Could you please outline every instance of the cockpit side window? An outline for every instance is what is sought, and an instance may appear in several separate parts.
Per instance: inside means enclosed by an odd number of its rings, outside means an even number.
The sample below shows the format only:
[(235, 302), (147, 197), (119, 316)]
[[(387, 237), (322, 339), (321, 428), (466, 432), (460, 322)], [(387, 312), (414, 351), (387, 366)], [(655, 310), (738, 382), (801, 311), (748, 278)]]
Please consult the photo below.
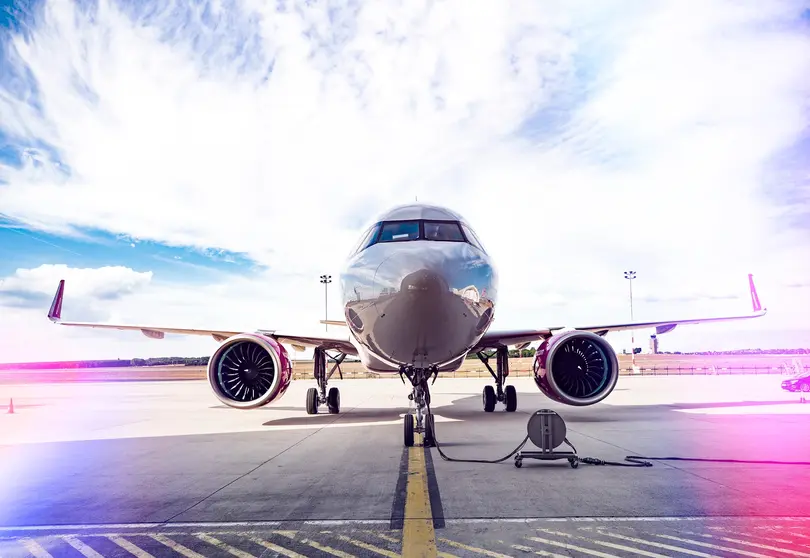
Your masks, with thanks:
[(467, 238), (468, 242), (485, 253), (487, 252), (483, 247), (478, 238), (475, 234), (470, 227), (465, 224), (462, 224), (462, 227)]
[(424, 237), (426, 240), (447, 241), (464, 242), (464, 237), (457, 222), (439, 221), (426, 221), (424, 223)]
[(380, 224), (378, 223), (366, 231), (366, 232), (361, 238), (360, 242), (356, 246), (352, 253), (353, 256), (358, 253), (374, 243), (374, 241), (380, 228)]
[(420, 230), (419, 221), (416, 220), (412, 221), (395, 221), (383, 223), (381, 233), (378, 242), (394, 242), (416, 240), (420, 237)]

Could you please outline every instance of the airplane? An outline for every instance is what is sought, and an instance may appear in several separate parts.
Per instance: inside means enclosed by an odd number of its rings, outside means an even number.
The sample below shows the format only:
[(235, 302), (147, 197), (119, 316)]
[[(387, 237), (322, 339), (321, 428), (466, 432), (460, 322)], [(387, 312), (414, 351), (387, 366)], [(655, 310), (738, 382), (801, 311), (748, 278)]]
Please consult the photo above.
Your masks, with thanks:
[[(223, 403), (237, 409), (259, 408), (283, 396), (292, 380), (292, 362), (284, 343), (299, 351), (314, 349), (314, 378), (317, 384), (306, 392), (306, 413), (315, 415), (324, 404), (330, 413), (340, 413), (340, 391), (327, 384), (347, 355), (357, 357), (368, 370), (382, 374), (397, 374), (412, 387), (408, 397), (415, 409), (404, 416), (404, 445), (414, 445), (414, 432), (423, 433), (425, 446), (434, 444), (433, 416), (430, 410), (430, 386), (441, 373), (456, 371), (470, 353), (477, 355), (493, 377), (494, 384), (483, 387), (482, 401), (485, 412), (493, 412), (500, 402), (508, 413), (517, 410), (517, 393), (514, 385), (505, 383), (509, 375), (508, 347), (525, 348), (538, 341), (532, 376), (539, 390), (552, 400), (572, 406), (587, 406), (600, 402), (613, 391), (619, 376), (618, 356), (604, 337), (610, 331), (655, 328), (657, 334), (667, 333), (680, 325), (758, 318), (766, 314), (758, 298), (751, 273), (749, 283), (753, 312), (745, 315), (677, 320), (504, 330), (492, 329), (498, 293), (498, 276), (494, 262), (469, 223), (461, 215), (445, 207), (416, 203), (394, 207), (374, 219), (351, 251), (339, 278), (345, 320), (321, 320), (322, 324), (345, 326), (346, 335), (303, 335), (285, 331), (258, 329), (253, 332), (63, 321), (61, 315), (65, 284), (61, 279), (47, 317), (54, 323), (69, 326), (140, 331), (149, 338), (162, 339), (167, 333), (210, 336), (220, 343), (207, 364), (207, 378), (215, 396)], [(495, 355), (495, 370), (488, 362)], [(327, 372), (327, 358), (334, 363)]]

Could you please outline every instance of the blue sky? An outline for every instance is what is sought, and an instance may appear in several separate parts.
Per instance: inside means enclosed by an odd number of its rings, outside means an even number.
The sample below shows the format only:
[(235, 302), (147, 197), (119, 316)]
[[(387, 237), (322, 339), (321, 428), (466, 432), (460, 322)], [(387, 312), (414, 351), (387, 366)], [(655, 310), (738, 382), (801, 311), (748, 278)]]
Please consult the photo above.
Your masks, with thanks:
[[(292, 328), (317, 330), (324, 311), (319, 274), (339, 275), (341, 264), (369, 220), (390, 206), (415, 200), (448, 205), (470, 220), (498, 264), (501, 296), (494, 328), (576, 325), (628, 319), (625, 268), (638, 269), (636, 319), (663, 319), (747, 312), (747, 273), (754, 273), (770, 316), (754, 324), (684, 328), (661, 338), (662, 348), (678, 350), (810, 344), (806, 320), (798, 309), (810, 306), (810, 272), (807, 79), (810, 74), (810, 20), (801, 1), (751, 5), (720, 1), (703, 7), (700, 19), (679, 0), (645, 4), (617, 1), (598, 7), (580, 1), (545, 8), (527, 0), (509, 7), (495, 3), (471, 9), (460, 0), (437, 5), (369, 3), (136, 2), (26, 3), (4, 1), (0, 19), (0, 275), (0, 295), (0, 350), (19, 359), (43, 359), (42, 349), (20, 341), (47, 334), (52, 358), (101, 358), (107, 355), (204, 354), (214, 349), (208, 340), (175, 338), (159, 343), (129, 334), (53, 331), (40, 309), (61, 277), (68, 280), (65, 316), (194, 326)], [(328, 310), (331, 318), (342, 314), (334, 291)], [(617, 335), (614, 346), (624, 348), (628, 336)]]
[(151, 270), (167, 281), (197, 282), (214, 280), (223, 274), (236, 273), (248, 275), (262, 268), (254, 262), (241, 255), (217, 249), (201, 250), (168, 246), (158, 242), (142, 241), (123, 235), (114, 235), (103, 231), (83, 232), (81, 237), (75, 237), (48, 233), (36, 230), (16, 220), (0, 216), (0, 276), (10, 275), (18, 268), (33, 268), (44, 262), (65, 264), (72, 267), (90, 268), (108, 265), (125, 266), (139, 271)]

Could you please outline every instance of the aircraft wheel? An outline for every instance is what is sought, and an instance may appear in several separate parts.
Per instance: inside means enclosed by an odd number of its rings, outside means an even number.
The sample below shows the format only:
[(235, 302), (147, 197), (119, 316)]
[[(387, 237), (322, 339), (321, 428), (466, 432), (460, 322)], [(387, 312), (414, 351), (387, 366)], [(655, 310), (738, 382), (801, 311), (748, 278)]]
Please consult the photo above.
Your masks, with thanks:
[(435, 444), (435, 438), (434, 417), (432, 414), (433, 413), (425, 415), (424, 419), (425, 423), (424, 442), (424, 447), (433, 447)]
[(308, 414), (317, 414), (318, 410), (318, 405), (319, 401), (318, 392), (317, 388), (308, 388), (306, 399), (306, 409)]
[(338, 387), (331, 387), (328, 393), (327, 401), (329, 413), (334, 414), (339, 413), (340, 405), (340, 395)]
[(505, 387), (505, 392), (506, 412), (514, 412), (517, 407), (517, 395), (515, 387), (513, 385), (509, 385)]
[(483, 390), (483, 403), (485, 412), (493, 412), (495, 408), (496, 402), (496, 397), (494, 388), (490, 385), (486, 385)]
[(412, 447), (414, 444), (414, 418), (412, 414), (408, 413), (404, 417), (404, 443), (406, 447)]

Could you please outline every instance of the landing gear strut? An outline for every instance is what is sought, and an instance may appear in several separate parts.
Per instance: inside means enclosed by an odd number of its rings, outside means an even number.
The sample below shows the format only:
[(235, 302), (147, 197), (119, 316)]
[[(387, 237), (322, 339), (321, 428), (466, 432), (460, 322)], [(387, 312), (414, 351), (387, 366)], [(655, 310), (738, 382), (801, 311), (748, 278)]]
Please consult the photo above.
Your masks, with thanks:
[[(335, 387), (330, 388), (327, 394), (327, 387), (328, 381), (336, 370), (337, 370), (341, 379), (343, 379), (340, 369), (340, 363), (344, 360), (346, 355), (342, 353), (337, 357), (330, 357), (323, 348), (316, 348), (314, 355), (314, 374), (318, 387), (309, 388), (306, 397), (306, 409), (308, 414), (317, 414), (319, 405), (326, 404), (330, 413), (335, 414), (339, 413), (340, 407), (340, 396), (339, 389)], [(329, 372), (326, 371), (327, 361), (327, 357), (335, 362)]]
[(415, 413), (408, 412), (404, 418), (404, 445), (411, 448), (414, 444), (414, 432), (423, 433), (423, 446), (428, 447), (435, 446), (434, 431), (434, 418), (428, 407), (430, 403), (430, 397), (428, 380), (432, 377), (434, 383), (438, 374), (438, 370), (436, 366), (427, 369), (410, 367), (400, 367), (400, 376), (404, 384), (406, 376), (413, 386), (413, 391), (408, 397), (415, 405)]
[(494, 412), (496, 402), (505, 403), (507, 412), (514, 412), (517, 407), (517, 395), (515, 387), (511, 385), (504, 386), (505, 381), (509, 374), (509, 367), (508, 348), (504, 346), (497, 348), (496, 357), (496, 366), (497, 372), (492, 370), (487, 361), (494, 355), (481, 352), (476, 353), (478, 357), (486, 367), (495, 380), (496, 384), (495, 388), (490, 385), (485, 386), (483, 393), (483, 404), (485, 412)]

